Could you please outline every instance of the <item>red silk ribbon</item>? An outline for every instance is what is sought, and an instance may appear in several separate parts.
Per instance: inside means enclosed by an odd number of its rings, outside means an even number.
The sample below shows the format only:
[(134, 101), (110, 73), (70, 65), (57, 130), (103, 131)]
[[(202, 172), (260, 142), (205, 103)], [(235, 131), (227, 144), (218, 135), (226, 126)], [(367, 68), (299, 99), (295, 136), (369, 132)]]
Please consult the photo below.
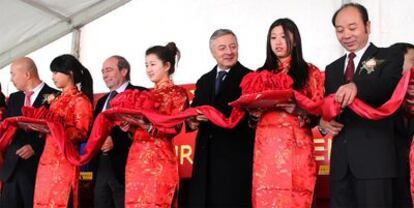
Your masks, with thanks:
[[(190, 108), (178, 114), (167, 116), (149, 110), (137, 109), (114, 108), (103, 112), (96, 118), (83, 155), (79, 157), (79, 155), (75, 148), (65, 137), (63, 125), (58, 122), (48, 121), (24, 117), (17, 117), (7, 118), (2, 124), (2, 129), (0, 140), (0, 153), (4, 153), (16, 130), (17, 121), (23, 121), (46, 124), (48, 126), (53, 138), (58, 143), (61, 150), (65, 155), (69, 162), (76, 165), (86, 164), (99, 150), (109, 133), (111, 128), (116, 125), (114, 121), (109, 118), (113, 118), (113, 114), (124, 113), (142, 115), (148, 119), (154, 126), (162, 128), (170, 128), (185, 121), (187, 118), (202, 114), (206, 116), (211, 122), (218, 126), (225, 128), (233, 128), (244, 116), (245, 112), (237, 108), (233, 108), (231, 115), (227, 118), (217, 110), (210, 106), (198, 106), (200, 107)], [(378, 108), (373, 108), (356, 98), (353, 103), (348, 107), (360, 116), (364, 118), (375, 120), (383, 118), (390, 115), (398, 109), (404, 99), (409, 80), (411, 75), (411, 71), (407, 71), (399, 82), (391, 97), (388, 101)], [(315, 102), (298, 92), (294, 91), (293, 95), (299, 107), (315, 115), (320, 115), (326, 120), (331, 120), (340, 114), (341, 110), (339, 104), (335, 102), (333, 95), (328, 96), (322, 102)]]

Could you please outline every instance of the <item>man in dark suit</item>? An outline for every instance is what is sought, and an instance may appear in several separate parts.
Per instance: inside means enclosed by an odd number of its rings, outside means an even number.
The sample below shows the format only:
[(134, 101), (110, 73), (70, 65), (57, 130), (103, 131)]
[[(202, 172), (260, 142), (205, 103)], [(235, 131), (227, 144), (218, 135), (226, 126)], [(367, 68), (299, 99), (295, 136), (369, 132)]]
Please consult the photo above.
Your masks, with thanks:
[[(101, 152), (95, 157), (92, 163), (94, 171), (95, 188), (94, 189), (94, 203), (95, 207), (106, 208), (115, 207), (119, 208), (124, 207), (125, 173), (125, 167), (131, 140), (126, 132), (121, 131), (118, 127), (114, 127), (101, 148)], [(103, 62), (102, 72), (103, 78), (106, 85), (111, 91), (99, 99), (94, 111), (94, 118), (101, 112), (109, 108), (109, 101), (117, 95), (127, 89), (132, 89), (147, 90), (146, 88), (134, 86), (130, 84), (130, 64), (125, 58), (116, 55), (110, 57)]]
[[(5, 160), (4, 164), (0, 169), (0, 179), (4, 181), (4, 187), (1, 193), (0, 202), (0, 207), (4, 208), (23, 207), (32, 207), (36, 172), (39, 159), (42, 153), (45, 140), (38, 133), (32, 132), (26, 132), (20, 129), (18, 129), (15, 135), (5, 154)], [(44, 96), (51, 94), (57, 94), (58, 91), (50, 87), (40, 80), (35, 63), (29, 58), (25, 57), (16, 59), (11, 66), (11, 79), (14, 85), (19, 91), (11, 94), (9, 98), (7, 106), (6, 117), (21, 116), (21, 106), (26, 106), (41, 107), (44, 103)]]
[[(199, 117), (187, 120), (187, 124), (190, 129), (198, 129), (196, 140), (194, 162), (188, 203), (189, 207), (251, 207), (251, 192), (254, 131), (248, 126), (246, 117), (234, 129), (224, 129), (216, 126), (209, 122), (199, 122), (206, 119), (203, 115)], [(241, 92), (239, 85), (242, 79), (250, 70), (246, 68), (238, 62), (238, 45), (236, 36), (232, 31), (225, 29), (221, 29), (214, 32), (210, 39), (210, 49), (214, 58), (216, 59), (217, 65), (209, 72), (205, 74), (197, 81), (195, 95), (191, 106), (209, 105), (213, 106), (226, 116), (230, 116), (231, 108), (228, 103), (235, 100), (240, 96)]]
[(331, 207), (393, 207), (392, 181), (397, 175), (397, 157), (395, 139), (395, 115), (379, 120), (370, 120), (361, 118), (346, 107), (357, 97), (372, 107), (378, 107), (387, 101), (390, 97), (401, 76), (402, 68), (402, 55), (399, 51), (386, 48), (378, 48), (368, 41), (370, 30), (370, 23), (367, 11), (361, 4), (350, 3), (342, 6), (333, 16), (332, 22), (336, 30), (337, 38), (346, 51), (346, 55), (338, 59), (326, 67), (325, 74), (325, 87), (326, 95), (335, 93), (335, 101), (341, 104), (343, 111), (337, 119), (329, 122), (321, 120), (319, 125), (328, 132), (334, 135), (331, 154), (330, 175)]

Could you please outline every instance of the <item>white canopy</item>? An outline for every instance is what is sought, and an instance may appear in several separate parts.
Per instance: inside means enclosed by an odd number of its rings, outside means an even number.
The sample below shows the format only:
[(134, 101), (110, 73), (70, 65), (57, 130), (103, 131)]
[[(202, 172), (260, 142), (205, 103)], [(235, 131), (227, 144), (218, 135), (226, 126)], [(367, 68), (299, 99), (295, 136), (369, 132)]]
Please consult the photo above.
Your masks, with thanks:
[(368, 9), (371, 22), (370, 41), (381, 47), (386, 47), (396, 42), (413, 42), (414, 26), (413, 18), (414, 0), (400, 0), (396, 1), (382, 0), (241, 0), (136, 0), (120, 7), (130, 0), (0, 0), (0, 23), (2, 30), (0, 37), (0, 81), (4, 93), (8, 95), (17, 90), (11, 82), (8, 64), (17, 56), (27, 56), (33, 59), (38, 67), (41, 79), (53, 87), (52, 75), (48, 66), (55, 56), (67, 53), (77, 55), (81, 61), (90, 71), (94, 79), (94, 93), (104, 92), (108, 90), (102, 78), (101, 68), (104, 60), (111, 55), (123, 55), (132, 65), (131, 83), (151, 88), (153, 84), (148, 78), (145, 71), (145, 50), (154, 45), (164, 45), (172, 40), (176, 43), (182, 55), (173, 79), (176, 84), (194, 84), (200, 76), (210, 70), (216, 63), (210, 54), (208, 40), (212, 32), (219, 28), (230, 28), (237, 34), (239, 45), (239, 61), (248, 68), (256, 69), (264, 63), (267, 30), (274, 20), (286, 17), (291, 19), (298, 25), (302, 39), (302, 46), (305, 60), (324, 70), (325, 66), (345, 53), (337, 39), (331, 21), (332, 15), (345, 2), (359, 2)]
[(131, 0), (0, 0), (0, 7), (2, 11), (0, 14), (0, 23), (2, 30), (0, 40), (0, 68), (2, 68), (11, 62), (11, 60), (18, 56), (23, 56), (59, 38), (113, 10), (126, 3)]

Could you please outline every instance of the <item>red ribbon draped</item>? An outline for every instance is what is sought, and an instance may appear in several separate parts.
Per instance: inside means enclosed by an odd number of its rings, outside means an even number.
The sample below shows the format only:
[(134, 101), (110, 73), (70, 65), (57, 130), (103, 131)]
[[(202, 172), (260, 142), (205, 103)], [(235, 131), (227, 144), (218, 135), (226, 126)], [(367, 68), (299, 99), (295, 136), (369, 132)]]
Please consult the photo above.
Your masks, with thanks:
[[(0, 152), (4, 153), (11, 142), (16, 130), (18, 126), (18, 122), (41, 124), (48, 126), (51, 136), (59, 146), (59, 148), (64, 154), (66, 158), (71, 164), (78, 165), (86, 164), (100, 149), (106, 138), (110, 133), (111, 128), (115, 125), (114, 121), (108, 118), (112, 118), (114, 114), (122, 113), (126, 113), (145, 116), (154, 126), (162, 128), (171, 128), (183, 122), (186, 118), (202, 114), (206, 115), (213, 123), (224, 128), (233, 128), (240, 120), (243, 116), (245, 112), (238, 110), (233, 110), (229, 118), (224, 117), (218, 110), (210, 106), (201, 106), (194, 108), (190, 108), (174, 116), (168, 116), (156, 113), (149, 110), (137, 109), (113, 108), (102, 113), (96, 118), (90, 135), (84, 150), (84, 154), (80, 157), (78, 152), (71, 142), (66, 139), (64, 128), (60, 122), (47, 121), (43, 119), (31, 118), (22, 116), (7, 118), (2, 125), (2, 129), (5, 129), (1, 136), (0, 143)], [(0, 157), (0, 162), (2, 158)]]
[[(378, 108), (374, 108), (365, 103), (361, 100), (357, 98), (349, 105), (347, 107), (351, 109), (355, 113), (361, 117), (366, 119), (375, 120), (379, 120), (384, 118), (394, 113), (401, 105), (404, 100), (408, 85), (412, 74), (414, 70), (414, 66), (411, 70), (408, 70), (399, 81), (390, 99), (385, 103)], [(295, 91), (294, 96), (296, 100), (296, 104), (301, 108), (305, 110), (310, 113), (317, 115), (321, 115), (323, 119), (329, 121), (333, 119), (341, 113), (341, 109), (340, 104), (336, 102), (334, 98), (334, 93), (326, 97), (320, 102), (314, 102), (305, 96)]]
[[(69, 162), (76, 165), (81, 165), (87, 163), (100, 149), (106, 138), (109, 134), (112, 127), (116, 125), (112, 119), (114, 114), (121, 113), (127, 113), (145, 116), (155, 127), (166, 128), (170, 128), (185, 121), (187, 118), (202, 114), (206, 116), (211, 122), (218, 126), (225, 128), (233, 128), (242, 119), (245, 114), (242, 110), (235, 107), (228, 118), (211, 106), (198, 106), (200, 107), (190, 108), (178, 114), (168, 116), (159, 114), (150, 110), (117, 108), (110, 109), (100, 114), (95, 120), (91, 134), (85, 147), (84, 154), (80, 157), (73, 144), (66, 139), (63, 126), (58, 122), (49, 121), (24, 117), (18, 117), (8, 118), (2, 123), (0, 145), (0, 152), (4, 153), (12, 138), (17, 128), (17, 121), (21, 121), (47, 124), (53, 139), (59, 144), (59, 147)], [(397, 110), (403, 101), (409, 80), (414, 67), (411, 70), (406, 72), (399, 82), (390, 99), (379, 108), (373, 108), (356, 98), (352, 104), (347, 107), (363, 118), (375, 120), (383, 118), (390, 115)], [(322, 102), (315, 102), (298, 92), (294, 91), (293, 95), (299, 107), (315, 115), (320, 115), (326, 120), (331, 120), (341, 113), (340, 105), (335, 102), (333, 95), (328, 96)], [(411, 151), (410, 158), (410, 163), (414, 168), (414, 160), (413, 151)]]
[[(412, 69), (406, 72), (399, 82), (394, 90), (392, 95), (390, 99), (385, 103), (378, 108), (374, 108), (365, 103), (357, 98), (348, 106), (352, 111), (361, 117), (372, 120), (379, 120), (384, 118), (394, 113), (401, 105), (404, 100), (409, 82), (414, 69), (414, 66)], [(327, 109), (321, 114), (325, 120), (331, 120), (337, 116), (340, 112), (340, 108), (339, 104), (335, 102), (333, 95), (324, 98), (322, 110)]]
[(50, 132), (51, 136), (58, 145), (61, 151), (65, 153), (66, 158), (71, 162), (79, 160), (79, 154), (77, 150), (72, 143), (65, 139), (65, 135), (64, 128), (61, 123), (57, 122), (50, 121), (46, 121), (45, 119), (32, 118), (21, 116), (16, 117), (12, 117), (5, 119), (2, 125), (6, 131), (1, 135), (0, 140), (0, 152), (4, 154), (8, 146), (11, 142), (16, 131), (18, 127), (18, 123), (21, 122), (37, 124), (46, 125)]
[[(100, 148), (109, 133), (109, 129), (116, 124), (110, 118), (117, 114), (122, 113), (137, 115), (142, 115), (148, 119), (154, 126), (162, 128), (170, 128), (182, 123), (188, 118), (202, 114), (206, 116), (211, 122), (218, 126), (225, 128), (233, 128), (244, 116), (245, 112), (237, 108), (233, 108), (231, 115), (227, 118), (220, 112), (213, 107), (205, 105), (187, 109), (180, 113), (173, 115), (163, 115), (149, 110), (139, 109), (112, 108), (100, 114), (95, 121), (94, 125), (83, 155), (81, 157), (80, 164), (84, 164), (92, 158)], [(377, 109), (371, 107), (357, 98), (349, 107), (356, 113), (362, 117), (375, 120), (383, 118), (390, 115), (398, 109), (404, 99), (410, 76), (410, 72), (407, 72), (399, 82), (390, 100)], [(298, 106), (312, 114), (321, 115), (324, 119), (329, 120), (333, 119), (341, 112), (340, 105), (335, 102), (333, 95), (328, 96), (322, 102), (315, 102), (298, 92), (294, 91), (294, 97)]]
[(203, 114), (212, 122), (216, 125), (225, 128), (233, 128), (243, 117), (245, 113), (242, 110), (234, 109), (228, 119), (220, 112), (213, 107), (205, 105), (187, 109), (181, 113), (171, 116), (159, 114), (149, 110), (139, 109), (130, 109), (115, 107), (101, 113), (95, 120), (91, 134), (85, 147), (84, 152), (78, 164), (86, 164), (99, 150), (106, 138), (109, 134), (111, 129), (115, 124), (113, 120), (109, 119), (110, 118), (117, 114), (123, 114), (142, 115), (148, 119), (156, 128), (171, 128), (184, 122), (187, 118)]
[(81, 165), (85, 164), (93, 158), (93, 156), (97, 154), (100, 150), (100, 149), (108, 135), (109, 135), (112, 128), (115, 124), (112, 120), (108, 119), (104, 113), (100, 113), (96, 118), (90, 135), (84, 148), (84, 152), (81, 156), (79, 161), (73, 161), (70, 163)]

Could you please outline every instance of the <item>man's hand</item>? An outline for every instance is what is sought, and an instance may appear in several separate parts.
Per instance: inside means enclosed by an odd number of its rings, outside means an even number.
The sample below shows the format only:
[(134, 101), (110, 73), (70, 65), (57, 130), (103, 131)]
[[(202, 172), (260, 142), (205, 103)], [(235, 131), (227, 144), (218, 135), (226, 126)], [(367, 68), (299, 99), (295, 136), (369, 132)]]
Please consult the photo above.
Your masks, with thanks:
[(20, 148), (16, 151), (16, 154), (23, 159), (25, 159), (25, 160), (29, 158), (34, 155), (34, 151), (32, 147), (30, 147), (32, 146), (28, 144), (26, 145), (25, 145)]
[(209, 120), (201, 111), (197, 109), (196, 111), (198, 114), (195, 118), (197, 121), (202, 122), (207, 122)]
[(198, 128), (200, 124), (200, 122), (195, 118), (197, 117), (191, 117), (187, 119), (186, 120), (186, 124), (191, 130), (195, 130), (198, 129)]
[(193, 130), (199, 129), (198, 128), (201, 122), (207, 122), (208, 120), (208, 118), (203, 115), (196, 115), (198, 116), (191, 117), (187, 119), (186, 118), (186, 123), (189, 128)]
[(191, 130), (195, 130), (198, 129), (199, 126), (201, 122), (207, 122), (208, 120), (208, 118), (204, 115), (203, 115), (201, 111), (197, 110), (197, 111), (199, 114), (199, 115), (186, 119), (186, 124)]
[(335, 101), (340, 104), (342, 108), (344, 108), (353, 102), (357, 94), (357, 88), (355, 84), (356, 83), (350, 82), (350, 83), (340, 86), (335, 94)]
[(114, 146), (113, 141), (111, 136), (108, 136), (105, 141), (101, 148), (101, 151), (105, 153), (106, 153), (112, 150)]
[(333, 136), (337, 135), (342, 129), (344, 125), (333, 120), (329, 122), (322, 119), (320, 119), (320, 121), (319, 126), (324, 129), (327, 133), (332, 135)]

